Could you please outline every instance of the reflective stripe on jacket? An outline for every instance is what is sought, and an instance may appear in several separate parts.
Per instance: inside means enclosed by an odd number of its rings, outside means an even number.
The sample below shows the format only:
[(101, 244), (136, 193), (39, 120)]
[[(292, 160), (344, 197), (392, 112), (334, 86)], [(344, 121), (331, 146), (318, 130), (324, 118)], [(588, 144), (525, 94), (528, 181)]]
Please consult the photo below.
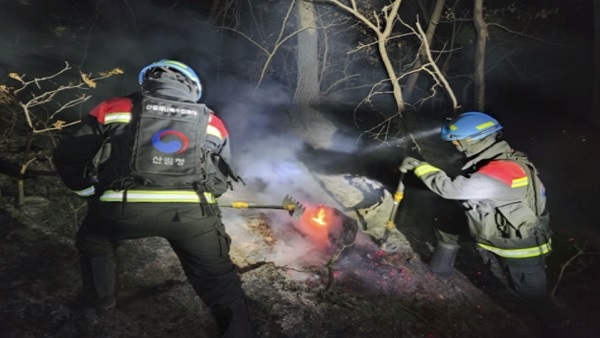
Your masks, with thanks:
[(74, 190), (73, 192), (78, 195), (82, 197), (89, 197), (94, 195), (95, 193), (95, 187), (93, 186), (92, 186), (79, 190)]
[[(201, 201), (200, 196), (195, 191), (183, 190), (144, 190), (130, 189), (132, 190), (123, 191), (107, 190), (98, 198), (103, 202), (135, 202), (158, 203), (200, 203)], [(205, 192), (204, 195), (208, 203), (213, 204), (217, 202), (217, 201), (213, 194), (209, 192)]]
[(534, 247), (515, 249), (504, 249), (495, 247), (481, 243), (478, 243), (479, 246), (498, 255), (499, 256), (507, 258), (528, 258), (535, 257), (549, 253), (552, 249), (551, 240), (541, 245)]

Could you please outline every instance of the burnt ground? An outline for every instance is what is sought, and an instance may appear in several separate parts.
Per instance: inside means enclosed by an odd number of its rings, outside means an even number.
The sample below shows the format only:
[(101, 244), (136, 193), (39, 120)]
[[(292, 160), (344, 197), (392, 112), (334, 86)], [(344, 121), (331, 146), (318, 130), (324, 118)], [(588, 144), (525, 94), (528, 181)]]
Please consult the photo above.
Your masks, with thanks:
[[(391, 254), (381, 251), (369, 236), (361, 232), (352, 246), (315, 246), (309, 238), (294, 228), (293, 220), (282, 211), (246, 210), (224, 210), (224, 221), (233, 238), (232, 257), (238, 266), (247, 295), (250, 315), (258, 337), (545, 337), (533, 316), (519, 305), (503, 285), (503, 280), (473, 245), (466, 242), (458, 257), (454, 277), (441, 279), (431, 274), (424, 263), (428, 260), (434, 243), (433, 230), (435, 226), (462, 224), (454, 205), (432, 195), (407, 175), (405, 196), (395, 222), (409, 244), (399, 252)], [(17, 182), (14, 164), (19, 162), (24, 141), (14, 134), (0, 142), (0, 212), (0, 337), (213, 337), (216, 331), (215, 323), (186, 280), (174, 254), (162, 239), (154, 238), (125, 242), (118, 250), (120, 287), (117, 307), (109, 311), (90, 310), (81, 305), (77, 254), (73, 245), (74, 234), (85, 211), (85, 202), (69, 193), (54, 175), (43, 155), (51, 142), (43, 135), (34, 146), (41, 160), (32, 163), (24, 184), (26, 197), (23, 206), (16, 208)], [(519, 144), (526, 150), (547, 147), (566, 156), (559, 161), (556, 157), (533, 154), (552, 194), (549, 200), (553, 218), (555, 252), (548, 261), (549, 287), (571, 323), (567, 332), (555, 332), (560, 337), (596, 337), (600, 329), (600, 295), (597, 290), (600, 281), (598, 232), (592, 219), (592, 197), (598, 186), (596, 181), (589, 181), (595, 166), (580, 167), (598, 148), (598, 136), (587, 129), (563, 126), (546, 128), (543, 140), (534, 135)], [(232, 199), (253, 196), (256, 185), (251, 182), (230, 193)], [(394, 163), (385, 155), (368, 161), (390, 167)], [(393, 191), (394, 170), (380, 177)], [(433, 146), (424, 156), (433, 163), (443, 155), (435, 152)], [(359, 174), (378, 176), (384, 171), (368, 169)], [(580, 256), (574, 256), (585, 243)]]

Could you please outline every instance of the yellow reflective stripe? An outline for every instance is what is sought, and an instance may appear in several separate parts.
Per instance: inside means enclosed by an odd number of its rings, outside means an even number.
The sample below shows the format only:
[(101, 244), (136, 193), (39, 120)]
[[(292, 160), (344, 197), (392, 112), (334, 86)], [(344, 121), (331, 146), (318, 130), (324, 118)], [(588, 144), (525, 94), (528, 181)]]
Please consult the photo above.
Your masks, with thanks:
[[(154, 202), (171, 203), (189, 202), (200, 203), (200, 198), (196, 192), (192, 191), (173, 190), (165, 191), (141, 190), (128, 190), (126, 193), (126, 202)], [(124, 199), (124, 191), (119, 191), (109, 190), (104, 192), (99, 201), (108, 202), (122, 202)], [(216, 199), (212, 193), (205, 192), (204, 195), (208, 203), (213, 204), (217, 202)]]
[(104, 120), (104, 124), (117, 123), (129, 123), (131, 120), (131, 113), (129, 112), (112, 112), (106, 114)]
[(526, 186), (528, 185), (528, 177), (526, 176), (521, 178), (515, 179), (512, 180), (511, 188), (514, 188)]
[(210, 125), (208, 125), (207, 128), (207, 135), (211, 135), (215, 136), (220, 139), (223, 139), (222, 135), (220, 131), (217, 127)]
[(548, 253), (552, 250), (551, 243), (551, 239), (549, 242), (535, 247), (519, 249), (503, 249), (480, 243), (477, 244), (485, 249), (494, 253), (502, 257), (509, 258), (527, 258), (539, 256)]
[(441, 171), (442, 170), (429, 164), (425, 163), (415, 168), (414, 173), (417, 177), (420, 177), (426, 174), (434, 172)]
[(490, 121), (483, 123), (476, 126), (475, 128), (478, 130), (483, 130), (490, 127), (494, 126), (494, 122)]
[(209, 192), (204, 192), (206, 193), (203, 193), (207, 201), (207, 202), (212, 204), (217, 203), (217, 199), (213, 194)]
[(95, 191), (95, 187), (94, 186), (90, 186), (90, 187), (80, 190), (76, 191), (72, 191), (76, 194), (83, 197), (88, 197), (94, 195)]

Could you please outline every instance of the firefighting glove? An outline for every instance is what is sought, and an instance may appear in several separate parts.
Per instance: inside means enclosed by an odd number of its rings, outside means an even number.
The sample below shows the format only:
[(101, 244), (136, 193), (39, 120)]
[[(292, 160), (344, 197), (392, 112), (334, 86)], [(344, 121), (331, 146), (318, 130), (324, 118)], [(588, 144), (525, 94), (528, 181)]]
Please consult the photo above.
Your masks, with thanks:
[(399, 167), (400, 172), (405, 173), (413, 170), (417, 167), (422, 164), (422, 162), (412, 157), (406, 157), (403, 161), (401, 165)]

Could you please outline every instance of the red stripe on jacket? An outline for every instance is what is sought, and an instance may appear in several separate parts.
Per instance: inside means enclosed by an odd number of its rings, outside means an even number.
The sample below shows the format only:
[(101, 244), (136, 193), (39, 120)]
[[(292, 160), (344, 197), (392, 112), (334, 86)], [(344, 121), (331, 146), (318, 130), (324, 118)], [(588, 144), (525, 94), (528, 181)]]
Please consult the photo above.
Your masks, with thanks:
[(498, 160), (494, 160), (479, 169), (477, 172), (493, 178), (497, 179), (501, 181), (509, 186), (512, 186), (513, 180), (522, 178), (527, 175), (523, 168), (518, 164), (514, 162), (510, 161)]
[(97, 119), (99, 123), (104, 124), (105, 122), (105, 118), (108, 113), (121, 112), (131, 112), (133, 105), (131, 99), (124, 97), (120, 97), (116, 98), (112, 98), (104, 101), (98, 105), (90, 111), (89, 115), (93, 116)]
[(228, 132), (224, 124), (221, 119), (216, 116), (213, 112), (211, 112), (208, 123), (210, 124), (208, 125), (215, 127), (220, 132), (222, 140), (228, 137)]
[[(95, 117), (100, 124), (105, 124), (105, 118), (107, 114), (118, 112), (131, 112), (132, 110), (133, 104), (131, 99), (126, 97), (118, 97), (105, 100), (91, 110), (89, 114), (90, 115)], [(218, 130), (220, 134), (220, 138), (224, 139), (228, 137), (228, 132), (222, 120), (219, 118), (211, 111), (208, 124)]]

